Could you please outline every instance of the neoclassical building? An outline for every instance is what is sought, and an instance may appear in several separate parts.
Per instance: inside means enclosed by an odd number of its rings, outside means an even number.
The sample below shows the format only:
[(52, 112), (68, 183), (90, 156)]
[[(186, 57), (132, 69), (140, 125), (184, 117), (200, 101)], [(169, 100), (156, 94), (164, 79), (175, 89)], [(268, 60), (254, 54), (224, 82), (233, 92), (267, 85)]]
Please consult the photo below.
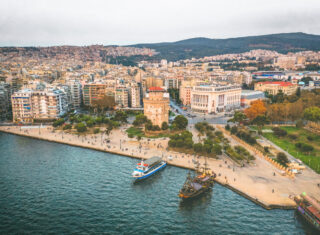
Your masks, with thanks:
[(144, 106), (144, 114), (147, 118), (151, 120), (153, 125), (158, 125), (160, 128), (163, 122), (167, 122), (168, 124), (169, 118), (169, 94), (165, 92), (165, 90), (159, 87), (150, 87), (146, 96), (143, 100)]

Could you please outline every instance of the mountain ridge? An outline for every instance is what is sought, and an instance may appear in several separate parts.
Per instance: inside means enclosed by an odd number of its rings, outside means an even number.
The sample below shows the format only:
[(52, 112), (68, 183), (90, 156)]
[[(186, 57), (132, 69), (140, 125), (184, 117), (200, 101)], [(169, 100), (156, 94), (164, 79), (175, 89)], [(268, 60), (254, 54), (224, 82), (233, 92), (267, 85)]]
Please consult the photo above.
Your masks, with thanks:
[(153, 59), (166, 59), (174, 61), (175, 60), (193, 58), (191, 57), (200, 58), (206, 56), (211, 56), (220, 54), (235, 53), (240, 53), (255, 49), (261, 49), (274, 50), (280, 53), (284, 53), (309, 50), (316, 51), (320, 51), (320, 35), (308, 34), (301, 32), (294, 33), (283, 33), (252, 36), (237, 37), (222, 39), (214, 39), (203, 37), (199, 37), (181, 40), (173, 42), (148, 43), (128, 45), (128, 46), (141, 48), (146, 47), (154, 49), (160, 53)]

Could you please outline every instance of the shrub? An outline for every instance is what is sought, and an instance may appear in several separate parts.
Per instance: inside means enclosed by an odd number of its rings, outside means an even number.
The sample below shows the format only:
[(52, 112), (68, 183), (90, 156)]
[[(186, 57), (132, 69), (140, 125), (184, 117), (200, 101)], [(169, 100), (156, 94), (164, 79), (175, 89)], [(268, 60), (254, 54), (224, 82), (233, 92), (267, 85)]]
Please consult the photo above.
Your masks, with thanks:
[(314, 150), (314, 147), (310, 145), (303, 143), (299, 142), (295, 144), (296, 149), (297, 148), (303, 152), (310, 152)]
[(98, 134), (100, 131), (100, 129), (99, 128), (95, 128), (94, 130), (94, 134)]
[(203, 150), (203, 145), (201, 143), (197, 143), (193, 145), (193, 148), (196, 153), (201, 153)]
[(72, 128), (72, 125), (70, 124), (66, 124), (63, 128), (63, 130), (67, 130)]
[(87, 119), (86, 124), (88, 127), (92, 127), (94, 125), (94, 121), (92, 120), (88, 120)]
[(53, 122), (53, 127), (57, 127), (62, 125), (62, 123), (63, 125), (65, 120), (62, 118), (59, 119)]
[(133, 138), (134, 136), (134, 134), (130, 133), (128, 135), (129, 138)]
[(163, 122), (161, 126), (162, 131), (163, 130), (167, 130), (169, 127), (167, 122)]
[(293, 140), (295, 140), (299, 137), (295, 134), (289, 134), (288, 137)]
[(307, 138), (309, 141), (313, 141), (314, 140), (313, 136), (307, 136)]
[(287, 131), (282, 129), (278, 127), (276, 127), (272, 128), (272, 129), (274, 133), (277, 137), (283, 137), (287, 135)]
[(229, 131), (230, 129), (230, 125), (228, 123), (225, 127), (225, 129)]
[(231, 129), (231, 134), (235, 135), (238, 131), (238, 130), (237, 126), (233, 126)]
[(268, 153), (269, 153), (269, 147), (265, 146), (264, 149), (265, 152)]
[(80, 123), (76, 124), (75, 128), (76, 128), (78, 132), (85, 132), (87, 129), (84, 123)]

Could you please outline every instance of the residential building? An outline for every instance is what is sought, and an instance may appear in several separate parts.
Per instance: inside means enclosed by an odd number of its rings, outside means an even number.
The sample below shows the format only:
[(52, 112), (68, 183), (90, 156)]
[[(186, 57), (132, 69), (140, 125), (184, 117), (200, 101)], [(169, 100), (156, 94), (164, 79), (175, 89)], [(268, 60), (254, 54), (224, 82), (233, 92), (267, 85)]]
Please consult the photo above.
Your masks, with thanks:
[(117, 106), (121, 108), (125, 108), (129, 107), (129, 92), (127, 88), (123, 87), (117, 87), (115, 93), (115, 102)]
[(138, 86), (132, 85), (129, 89), (130, 105), (130, 107), (135, 108), (139, 108), (141, 107), (141, 103), (140, 100), (141, 102), (140, 91), (140, 87)]
[(72, 107), (76, 109), (80, 108), (82, 100), (82, 89), (81, 85), (79, 81), (73, 80), (74, 81), (70, 81), (68, 85), (69, 85), (70, 89), (71, 102), (70, 103)]

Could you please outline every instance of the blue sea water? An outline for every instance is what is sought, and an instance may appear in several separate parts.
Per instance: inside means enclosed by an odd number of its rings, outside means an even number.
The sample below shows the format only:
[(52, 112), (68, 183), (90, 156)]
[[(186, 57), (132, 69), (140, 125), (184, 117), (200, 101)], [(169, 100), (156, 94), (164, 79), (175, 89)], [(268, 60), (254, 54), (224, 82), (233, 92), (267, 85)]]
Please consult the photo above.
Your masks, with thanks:
[(178, 197), (178, 192), (185, 180), (187, 170), (175, 167), (169, 166), (157, 175), (144, 181), (134, 184), (130, 176), (138, 160), (121, 156), (96, 151), (6, 134), (0, 132), (0, 234), (311, 234), (315, 232), (292, 210), (266, 210), (226, 188), (216, 184), (212, 191), (197, 199), (183, 204)]

